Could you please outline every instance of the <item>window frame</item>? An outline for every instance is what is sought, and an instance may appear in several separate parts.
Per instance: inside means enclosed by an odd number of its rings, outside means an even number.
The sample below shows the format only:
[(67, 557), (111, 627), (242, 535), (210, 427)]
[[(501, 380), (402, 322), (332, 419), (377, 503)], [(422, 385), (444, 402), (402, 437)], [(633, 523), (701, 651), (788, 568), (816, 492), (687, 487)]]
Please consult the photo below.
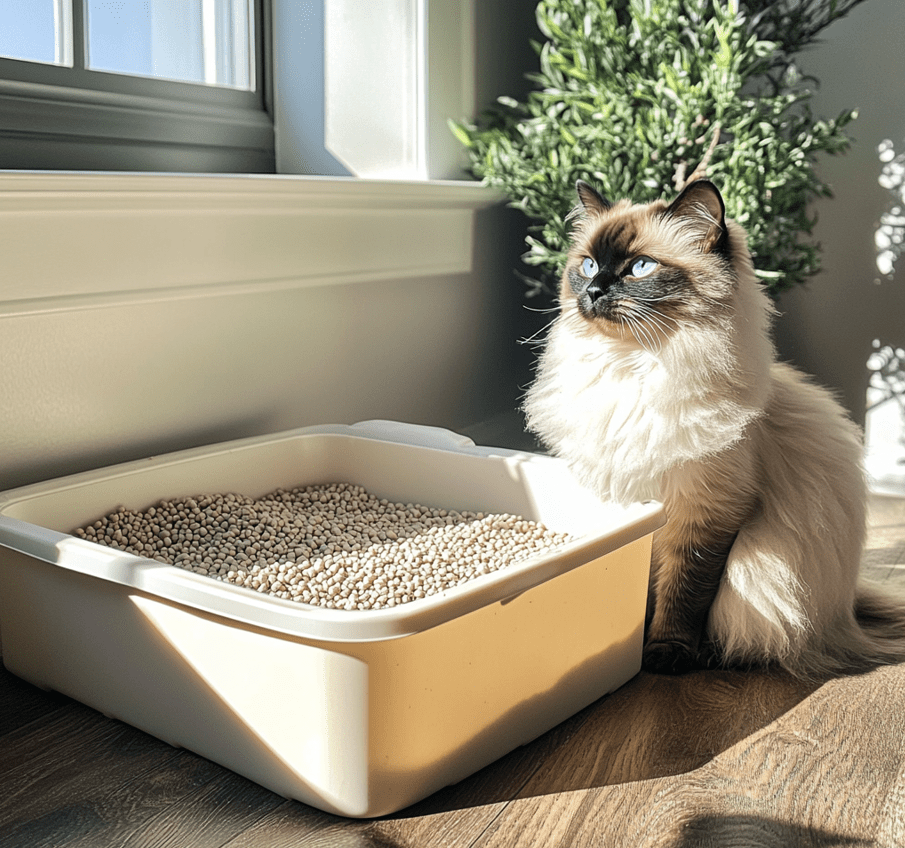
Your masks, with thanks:
[(0, 169), (170, 171), (274, 173), (275, 153), (271, 87), (272, 71), (269, 0), (254, 0), (254, 91), (84, 69), (83, 23), (80, 0), (74, 0), (74, 67), (0, 57)]

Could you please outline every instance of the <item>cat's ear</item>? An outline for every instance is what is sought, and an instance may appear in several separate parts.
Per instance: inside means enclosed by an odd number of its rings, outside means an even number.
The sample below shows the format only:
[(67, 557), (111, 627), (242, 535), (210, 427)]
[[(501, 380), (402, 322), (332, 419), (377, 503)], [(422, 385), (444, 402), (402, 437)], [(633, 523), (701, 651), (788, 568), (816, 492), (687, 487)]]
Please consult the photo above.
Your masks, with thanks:
[(689, 183), (667, 208), (665, 214), (671, 217), (681, 218), (690, 224), (695, 238), (705, 251), (711, 251), (723, 245), (727, 234), (725, 218), (725, 206), (718, 188), (708, 180), (702, 179)]
[(607, 211), (612, 207), (612, 203), (605, 198), (595, 189), (583, 180), (578, 180), (576, 184), (576, 191), (583, 207), (586, 212), (590, 213), (599, 214)]

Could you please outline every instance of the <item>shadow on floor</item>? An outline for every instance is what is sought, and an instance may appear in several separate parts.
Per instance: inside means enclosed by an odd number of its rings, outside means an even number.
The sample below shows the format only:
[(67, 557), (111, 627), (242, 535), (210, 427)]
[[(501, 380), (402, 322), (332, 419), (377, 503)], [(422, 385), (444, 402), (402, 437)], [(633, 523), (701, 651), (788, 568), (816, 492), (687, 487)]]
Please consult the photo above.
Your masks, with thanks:
[(616, 692), (601, 699), (530, 744), (516, 750), (471, 777), (399, 813), (395, 817), (418, 816), (521, 798), (593, 788), (682, 774), (698, 769), (726, 750), (752, 736), (800, 704), (820, 687), (820, 683), (804, 683), (779, 670), (757, 670), (741, 671), (706, 670), (675, 677), (641, 673)]

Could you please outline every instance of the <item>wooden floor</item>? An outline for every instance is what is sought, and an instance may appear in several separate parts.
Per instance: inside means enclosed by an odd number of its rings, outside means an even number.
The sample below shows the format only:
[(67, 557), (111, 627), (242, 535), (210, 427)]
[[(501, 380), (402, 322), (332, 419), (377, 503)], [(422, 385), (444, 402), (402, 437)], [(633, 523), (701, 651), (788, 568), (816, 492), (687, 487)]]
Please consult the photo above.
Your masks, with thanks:
[[(282, 798), (190, 752), (174, 748), (66, 698), (35, 689), (3, 670), (0, 674), (0, 846), (20, 848), (68, 847), (279, 848), (314, 846), (321, 848), (461, 848), (605, 847), (742, 848), (817, 846), (905, 846), (905, 665), (809, 686), (774, 672), (699, 672), (675, 679), (642, 674), (533, 743), (519, 749), (470, 778), (401, 813), (374, 821), (344, 820)], [(905, 500), (875, 497), (866, 565), (878, 577), (905, 584)]]

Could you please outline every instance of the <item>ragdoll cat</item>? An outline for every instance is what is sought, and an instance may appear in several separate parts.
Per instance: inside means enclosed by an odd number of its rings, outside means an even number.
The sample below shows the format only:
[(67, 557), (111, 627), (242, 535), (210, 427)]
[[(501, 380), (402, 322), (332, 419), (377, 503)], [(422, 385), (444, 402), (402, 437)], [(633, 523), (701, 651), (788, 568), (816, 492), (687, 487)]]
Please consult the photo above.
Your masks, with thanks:
[(525, 404), (528, 425), (600, 498), (622, 502), (657, 499), (664, 503), (668, 523), (655, 534), (643, 666), (654, 672), (680, 673), (700, 665), (779, 664), (795, 675), (809, 677), (905, 659), (905, 613), (899, 602), (859, 581), (858, 571), (865, 530), (866, 487), (862, 471), (860, 433), (829, 393), (777, 358), (770, 338), (771, 303), (756, 281), (743, 229), (725, 218), (723, 198), (711, 181), (699, 180), (688, 185), (672, 203), (610, 203), (586, 183), (578, 182), (578, 222), (562, 278), (559, 315), (553, 323)]

